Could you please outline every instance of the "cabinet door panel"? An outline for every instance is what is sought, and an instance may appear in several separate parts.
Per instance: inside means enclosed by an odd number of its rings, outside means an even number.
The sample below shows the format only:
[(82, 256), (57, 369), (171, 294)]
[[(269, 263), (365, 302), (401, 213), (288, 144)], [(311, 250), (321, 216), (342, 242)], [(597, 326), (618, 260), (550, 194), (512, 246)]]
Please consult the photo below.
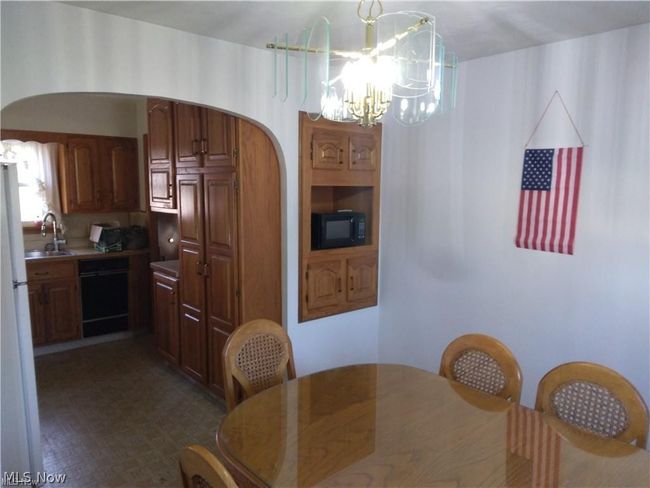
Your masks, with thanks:
[(205, 194), (205, 214), (206, 246), (214, 250), (218, 249), (222, 249), (229, 252), (233, 249), (234, 243), (234, 239), (235, 221), (236, 215), (234, 211), (235, 197), (234, 192), (234, 173), (227, 173), (225, 174), (206, 174), (204, 182)]
[(66, 197), (66, 212), (83, 211), (96, 211), (101, 209), (102, 205), (100, 190), (100, 175), (98, 155), (99, 154), (97, 140), (93, 138), (69, 138), (67, 156), (65, 162), (65, 175), (63, 192)]
[(307, 308), (310, 310), (316, 310), (320, 308), (337, 306), (343, 303), (344, 299), (343, 289), (342, 291), (344, 273), (342, 260), (325, 261), (308, 263), (307, 268)]
[(151, 166), (162, 165), (168, 166), (173, 164), (173, 121), (172, 102), (164, 100), (154, 99), (149, 99), (147, 103), (148, 115), (148, 146), (149, 162)]
[(311, 149), (312, 155), (312, 167), (316, 169), (341, 170), (346, 168), (348, 159), (347, 148), (347, 137), (341, 133), (328, 131), (314, 130)]
[(347, 260), (347, 275), (348, 279), (347, 288), (347, 300), (352, 302), (361, 300), (376, 299), (377, 293), (377, 260), (376, 256), (364, 256), (362, 257), (352, 258)]
[(231, 257), (222, 255), (212, 254), (208, 256), (209, 273), (207, 285), (208, 296), (207, 301), (208, 321), (211, 327), (217, 327), (224, 331), (231, 332), (234, 330), (236, 322), (236, 298), (234, 286), (234, 267)]
[(202, 274), (203, 270), (201, 255), (198, 248), (191, 246), (181, 245), (179, 249), (179, 262), (180, 282), (181, 303), (185, 306), (189, 307), (197, 313), (202, 312), (204, 300), (205, 280)]
[(374, 137), (371, 135), (352, 135), (350, 138), (350, 143), (349, 147), (350, 151), (350, 162), (349, 169), (354, 170), (375, 170), (377, 166), (377, 151)]
[(154, 274), (154, 328), (157, 347), (160, 353), (164, 356), (171, 362), (177, 364), (179, 355), (178, 305), (177, 298), (177, 280), (162, 276), (158, 274)]
[(207, 304), (208, 322), (210, 327), (215, 327), (227, 332), (233, 331), (237, 324), (238, 313), (236, 288), (237, 284), (236, 253), (237, 246), (236, 219), (236, 208), (234, 182), (235, 173), (228, 173), (206, 174), (204, 182), (205, 192), (206, 260), (208, 265), (207, 292), (208, 299)]
[(175, 206), (174, 199), (174, 191), (173, 170), (171, 166), (163, 166), (159, 167), (150, 167), (149, 171), (150, 183), (150, 205), (153, 207), (172, 208)]
[(204, 134), (202, 144), (202, 150), (205, 151), (204, 156), (204, 165), (207, 167), (233, 167), (232, 149), (233, 125), (233, 118), (227, 114), (214, 110), (208, 109), (204, 109), (204, 126), (203, 124)]
[(180, 348), (181, 346), (180, 362), (182, 370), (198, 381), (203, 383), (207, 382), (206, 373), (207, 366), (206, 361), (206, 340), (205, 327), (201, 316), (185, 309), (185, 307), (181, 307), (180, 328)]
[(178, 183), (177, 187), (179, 220), (179, 226), (178, 230), (181, 244), (186, 243), (190, 243), (198, 246), (202, 245), (203, 235), (203, 216), (201, 175), (181, 175), (177, 177)]
[(33, 345), (36, 346), (44, 344), (46, 342), (45, 321), (43, 297), (42, 292), (42, 288), (40, 284), (28, 284), (28, 292), (30, 315), (32, 334)]
[(108, 210), (135, 210), (139, 207), (138, 190), (138, 171), (137, 148), (133, 141), (126, 139), (111, 138), (101, 140), (103, 161), (108, 173), (104, 182), (106, 198), (104, 202)]
[(174, 110), (175, 116), (175, 139), (176, 167), (200, 167), (202, 162), (201, 151), (202, 130), (201, 123), (201, 107), (176, 102)]
[(209, 386), (214, 392), (223, 397), (224, 393), (223, 363), (222, 352), (229, 335), (228, 333), (222, 331), (217, 328), (209, 327), (209, 346), (208, 350), (209, 358)]
[(47, 342), (56, 342), (81, 338), (79, 316), (80, 306), (76, 279), (61, 279), (63, 280), (49, 281), (43, 285), (46, 308), (45, 306), (45, 311), (47, 323), (46, 330)]

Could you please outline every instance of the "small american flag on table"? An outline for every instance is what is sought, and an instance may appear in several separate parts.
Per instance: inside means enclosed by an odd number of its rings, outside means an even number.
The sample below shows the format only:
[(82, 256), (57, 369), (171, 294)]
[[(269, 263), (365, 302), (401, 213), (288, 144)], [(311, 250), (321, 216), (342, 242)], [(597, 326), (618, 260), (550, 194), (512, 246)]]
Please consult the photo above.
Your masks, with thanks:
[(571, 148), (539, 149), (526, 149), (524, 156), (517, 229), (515, 243), (516, 247), (568, 254), (573, 254), (583, 154), (583, 147), (573, 147)]

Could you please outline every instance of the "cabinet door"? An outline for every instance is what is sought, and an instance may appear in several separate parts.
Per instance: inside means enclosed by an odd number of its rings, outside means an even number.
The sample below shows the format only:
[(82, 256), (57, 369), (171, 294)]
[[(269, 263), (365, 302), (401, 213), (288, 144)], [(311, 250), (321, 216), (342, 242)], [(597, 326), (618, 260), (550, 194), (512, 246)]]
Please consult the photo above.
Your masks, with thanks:
[(105, 188), (103, 192), (105, 209), (113, 211), (128, 211), (137, 210), (139, 206), (138, 168), (137, 145), (134, 140), (122, 138), (102, 138), (99, 143), (102, 156), (102, 162), (106, 172), (106, 176), (102, 183)]
[(192, 244), (196, 246), (202, 246), (203, 242), (203, 193), (202, 176), (198, 174), (178, 175), (177, 180), (178, 210), (178, 228), (180, 244)]
[(200, 316), (182, 307), (180, 319), (180, 359), (181, 369), (191, 377), (202, 383), (207, 383), (206, 342), (205, 326), (204, 322)]
[(232, 332), (237, 324), (236, 267), (237, 259), (236, 204), (234, 182), (235, 175), (233, 171), (227, 173), (205, 174), (204, 179), (205, 217), (205, 249), (207, 266), (206, 270), (207, 282), (207, 310), (209, 326), (214, 327), (226, 332)]
[(204, 134), (201, 142), (205, 167), (219, 167), (230, 168), (234, 167), (233, 160), (233, 151), (234, 121), (233, 117), (219, 111), (208, 109), (204, 109), (203, 114), (203, 128)]
[(348, 156), (347, 145), (347, 136), (343, 133), (315, 129), (312, 136), (311, 153), (312, 166), (314, 169), (343, 170), (347, 167)]
[(187, 168), (200, 167), (202, 162), (202, 144), (203, 133), (201, 123), (201, 114), (202, 108), (197, 106), (180, 103), (176, 103), (174, 107), (176, 167)]
[(222, 397), (224, 396), (223, 359), (222, 356), (223, 349), (229, 336), (230, 335), (216, 328), (209, 328), (208, 346), (209, 362), (209, 388)]
[(354, 302), (364, 300), (376, 300), (377, 294), (377, 259), (375, 255), (352, 258), (347, 260), (347, 301)]
[(148, 146), (149, 162), (150, 166), (154, 166), (158, 165), (169, 166), (173, 164), (173, 123), (172, 102), (166, 100), (152, 99), (148, 99), (147, 103), (148, 121)]
[(371, 135), (351, 135), (350, 138), (349, 148), (350, 154), (350, 161), (349, 170), (375, 170), (377, 166), (377, 151), (374, 137)]
[(39, 283), (35, 284), (31, 283), (28, 286), (28, 294), (30, 314), (32, 334), (33, 345), (36, 346), (46, 343), (44, 304), (42, 287)]
[(46, 324), (46, 334), (47, 342), (56, 342), (77, 339), (81, 338), (79, 314), (80, 310), (80, 303), (76, 278), (63, 279), (48, 281), (43, 284), (45, 306)]
[(156, 208), (175, 208), (175, 188), (173, 167), (171, 165), (165, 166), (149, 166), (150, 202), (150, 206)]
[(65, 213), (96, 211), (102, 210), (102, 203), (100, 185), (100, 170), (97, 138), (68, 138), (67, 153), (64, 163), (64, 175), (62, 192), (65, 196), (63, 201)]
[(153, 311), (154, 315), (153, 319), (156, 345), (159, 351), (166, 359), (175, 364), (178, 364), (179, 352), (179, 328), (177, 295), (178, 289), (178, 280), (155, 273), (153, 275)]
[(343, 280), (344, 276), (343, 261), (338, 260), (321, 261), (308, 263), (306, 274), (306, 285), (307, 292), (306, 301), (307, 311), (313, 311), (329, 307), (336, 307), (344, 303), (345, 297), (343, 290)]

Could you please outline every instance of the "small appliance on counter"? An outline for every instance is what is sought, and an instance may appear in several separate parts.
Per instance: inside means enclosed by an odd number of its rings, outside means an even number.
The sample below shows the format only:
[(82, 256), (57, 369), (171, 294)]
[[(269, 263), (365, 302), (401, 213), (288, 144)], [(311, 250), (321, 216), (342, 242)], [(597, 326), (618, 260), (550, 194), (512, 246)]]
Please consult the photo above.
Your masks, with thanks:
[(89, 240), (95, 244), (95, 249), (100, 252), (113, 252), (122, 251), (122, 228), (110, 224), (100, 223), (91, 225)]
[(146, 228), (134, 225), (129, 227), (121, 227), (108, 224), (92, 224), (89, 240), (95, 244), (95, 250), (102, 252), (117, 252), (127, 249), (132, 250), (146, 248), (148, 245), (148, 238)]

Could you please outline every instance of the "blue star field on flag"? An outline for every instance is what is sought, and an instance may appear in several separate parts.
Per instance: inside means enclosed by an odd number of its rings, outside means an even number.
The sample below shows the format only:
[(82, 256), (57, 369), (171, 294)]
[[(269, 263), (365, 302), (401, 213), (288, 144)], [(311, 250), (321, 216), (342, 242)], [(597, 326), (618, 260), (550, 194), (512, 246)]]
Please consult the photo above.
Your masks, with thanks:
[(554, 149), (526, 149), (524, 157), (524, 165), (522, 179), (521, 190), (533, 190), (550, 191), (552, 183), (553, 161)]

